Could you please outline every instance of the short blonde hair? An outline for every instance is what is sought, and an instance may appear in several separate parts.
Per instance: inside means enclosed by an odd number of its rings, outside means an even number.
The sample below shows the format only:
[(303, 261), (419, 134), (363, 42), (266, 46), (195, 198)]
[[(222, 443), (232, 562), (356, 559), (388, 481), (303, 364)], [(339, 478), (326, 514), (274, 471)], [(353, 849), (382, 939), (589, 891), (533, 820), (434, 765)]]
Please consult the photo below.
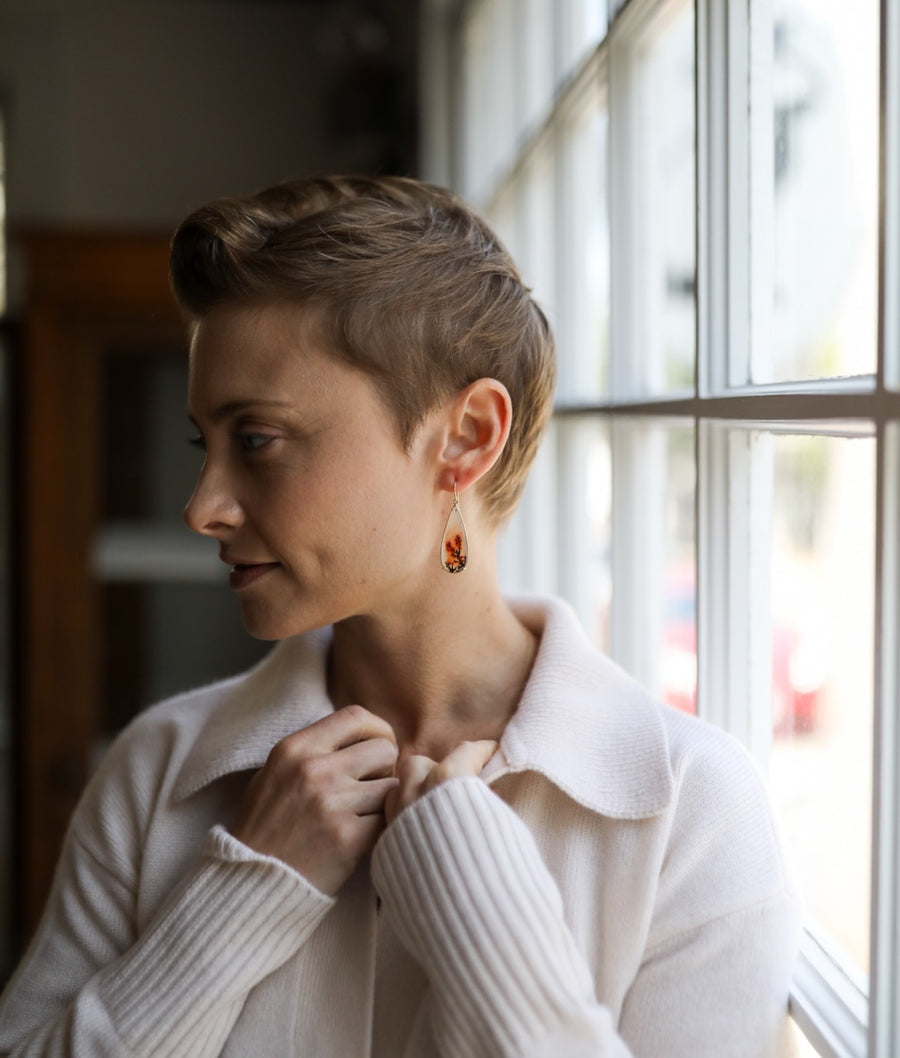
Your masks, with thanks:
[(173, 290), (183, 313), (194, 322), (221, 303), (283, 301), (308, 305), (315, 310), (325, 347), (371, 377), (397, 424), (401, 442), (406, 448), (427, 413), (450, 395), (483, 376), (499, 380), (509, 390), (513, 408), (511, 434), (499, 461), (478, 485), (486, 513), (496, 525), (512, 514), (550, 412), (555, 378), (554, 342), (547, 320), (524, 285), (512, 259), (490, 228), (450, 191), (412, 179), (397, 177), (328, 177), (287, 182), (246, 198), (220, 199), (197, 210), (182, 223), (173, 237), (170, 265)]

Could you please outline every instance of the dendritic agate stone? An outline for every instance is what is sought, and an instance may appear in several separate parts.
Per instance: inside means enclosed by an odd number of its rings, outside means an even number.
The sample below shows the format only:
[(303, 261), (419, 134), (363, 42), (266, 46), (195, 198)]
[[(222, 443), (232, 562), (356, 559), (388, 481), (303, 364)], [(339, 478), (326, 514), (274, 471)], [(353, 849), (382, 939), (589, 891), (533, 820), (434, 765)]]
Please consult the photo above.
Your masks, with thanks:
[(453, 505), (444, 530), (441, 557), (443, 568), (450, 573), (462, 572), (466, 568), (468, 553), (468, 547), (466, 531), (458, 505)]

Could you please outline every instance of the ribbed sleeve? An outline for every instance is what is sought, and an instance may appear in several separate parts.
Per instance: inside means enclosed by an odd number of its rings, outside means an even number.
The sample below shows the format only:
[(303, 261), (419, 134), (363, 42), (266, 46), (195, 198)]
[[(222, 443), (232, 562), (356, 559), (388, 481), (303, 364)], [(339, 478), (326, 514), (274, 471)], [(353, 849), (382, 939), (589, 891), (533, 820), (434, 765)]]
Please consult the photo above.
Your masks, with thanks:
[(172, 907), (168, 907), (131, 953), (123, 972), (111, 977), (104, 990), (120, 1034), (135, 1054), (196, 1055), (198, 1041), (207, 1037), (215, 1020), (214, 1036), (224, 1041), (249, 989), (288, 959), (301, 945), (334, 902), (279, 861), (253, 853), (217, 825), (209, 835), (204, 862)]
[(219, 1054), (251, 989), (285, 962), (300, 948), (335, 902), (282, 862), (256, 853), (233, 838), (223, 827), (217, 826), (210, 831), (200, 864), (163, 906), (136, 943), (86, 985), (69, 1008), (12, 1054), (35, 1055), (85, 1054), (137, 1058), (210, 1058)]
[(525, 824), (478, 778), (464, 778), (446, 782), (405, 810), (383, 835), (373, 856), (373, 877), (394, 931), (430, 977), (435, 1014), (434, 1032), (444, 1054), (460, 1058), (483, 1056), (623, 1056), (629, 1053), (614, 1032), (608, 1012), (597, 1004), (590, 973), (564, 920), (560, 895)]

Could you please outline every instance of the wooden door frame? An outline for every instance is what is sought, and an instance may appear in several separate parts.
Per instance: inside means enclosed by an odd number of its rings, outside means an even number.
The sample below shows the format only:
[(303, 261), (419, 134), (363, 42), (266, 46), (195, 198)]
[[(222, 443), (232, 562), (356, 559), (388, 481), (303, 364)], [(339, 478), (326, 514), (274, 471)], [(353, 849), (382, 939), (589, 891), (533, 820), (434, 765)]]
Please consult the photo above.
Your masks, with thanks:
[(26, 308), (16, 366), (17, 433), (14, 439), (16, 601), (14, 607), (16, 798), (16, 893), (23, 939), (33, 931), (47, 896), (67, 824), (86, 780), (100, 716), (98, 592), (90, 567), (90, 548), (101, 517), (101, 358), (111, 350), (131, 345), (171, 347), (184, 333), (168, 286), (168, 238), (151, 234), (29, 232), (19, 236), (28, 276)]

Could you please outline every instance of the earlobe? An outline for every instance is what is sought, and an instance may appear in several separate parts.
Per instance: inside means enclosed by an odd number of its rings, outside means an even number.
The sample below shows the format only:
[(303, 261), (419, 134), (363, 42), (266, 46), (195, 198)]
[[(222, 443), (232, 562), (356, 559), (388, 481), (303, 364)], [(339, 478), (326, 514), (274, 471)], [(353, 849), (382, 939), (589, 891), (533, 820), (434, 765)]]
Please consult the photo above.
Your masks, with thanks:
[(449, 491), (456, 485), (461, 491), (480, 479), (498, 460), (508, 439), (512, 416), (512, 403), (507, 388), (496, 379), (482, 378), (472, 383), (454, 397), (448, 411), (446, 440), (441, 454), (442, 472), (441, 487)]

